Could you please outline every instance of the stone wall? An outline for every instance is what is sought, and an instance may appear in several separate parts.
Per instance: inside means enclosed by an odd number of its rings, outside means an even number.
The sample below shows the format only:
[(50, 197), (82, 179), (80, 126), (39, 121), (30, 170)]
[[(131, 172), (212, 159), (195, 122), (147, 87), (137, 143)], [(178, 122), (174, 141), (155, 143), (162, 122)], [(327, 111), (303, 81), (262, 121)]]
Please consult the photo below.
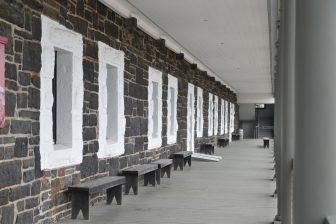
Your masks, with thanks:
[[(123, 18), (97, 1), (90, 0), (3, 0), (0, 3), (0, 35), (8, 37), (8, 43), (5, 48), (6, 60), (5, 69), (6, 127), (0, 130), (0, 217), (1, 223), (53, 223), (70, 214), (70, 197), (66, 190), (68, 186), (101, 176), (116, 175), (120, 169), (139, 163), (147, 163), (154, 159), (167, 157), (172, 152), (185, 150), (187, 131), (187, 87), (189, 82), (203, 89), (204, 138), (195, 138), (195, 147), (197, 151), (201, 142), (214, 142), (216, 137), (208, 137), (207, 131), (208, 119), (208, 93), (211, 92), (219, 97), (236, 103), (236, 94), (183, 59), (182, 55), (173, 52), (165, 47), (163, 40), (155, 40), (136, 27), (136, 21)], [(39, 74), (41, 67), (41, 13), (49, 17), (70, 29), (83, 35), (84, 100), (83, 111), (83, 162), (75, 166), (64, 167), (57, 169), (40, 171), (39, 136), (40, 80)], [(114, 48), (125, 52), (124, 92), (126, 124), (125, 141), (125, 154), (119, 157), (98, 160), (97, 153), (99, 149), (98, 135), (98, 41), (102, 41)], [(163, 72), (163, 110), (162, 147), (154, 150), (147, 150), (148, 103), (147, 99), (148, 71), (149, 65)], [(167, 95), (168, 73), (178, 77), (178, 105), (177, 117), (179, 126), (177, 144), (167, 146)], [(92, 195), (92, 204), (102, 198)]]

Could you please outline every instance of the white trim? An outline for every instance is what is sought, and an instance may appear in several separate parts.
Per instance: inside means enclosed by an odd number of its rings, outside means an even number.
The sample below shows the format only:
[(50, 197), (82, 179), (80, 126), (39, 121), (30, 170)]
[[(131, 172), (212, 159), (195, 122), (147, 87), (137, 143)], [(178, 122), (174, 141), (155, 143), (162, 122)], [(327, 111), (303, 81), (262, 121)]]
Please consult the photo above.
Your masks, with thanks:
[(207, 71), (208, 75), (214, 77), (216, 81), (218, 81), (229, 88), (235, 93), (238, 93), (233, 87), (228, 84), (218, 75), (194, 56), (185, 48), (175, 41), (173, 37), (172, 37), (160, 27), (157, 25), (139, 10), (127, 1), (123, 0), (98, 0), (102, 3), (122, 16), (126, 18), (133, 17), (137, 18), (137, 24), (139, 28), (149, 35), (156, 39), (160, 39), (161, 38), (166, 40), (166, 46), (173, 51), (177, 53), (183, 53), (186, 60), (190, 63), (196, 63), (199, 69), (202, 70)]
[[(177, 114), (177, 108), (178, 88), (178, 79), (175, 77), (169, 74), (168, 75), (168, 87), (167, 108), (168, 112), (167, 113), (167, 144), (172, 144), (177, 142), (177, 133), (178, 129)], [(174, 104), (175, 105), (171, 105), (171, 93), (170, 89), (173, 88), (174, 90), (174, 94), (175, 98), (174, 99)], [(174, 116), (173, 121), (170, 120), (171, 114), (171, 107), (173, 106), (174, 112)], [(170, 130), (171, 130), (172, 121), (174, 124), (174, 134), (171, 134)]]
[(197, 87), (197, 120), (196, 118), (197, 124), (197, 137), (203, 137), (203, 128), (204, 124), (203, 111), (203, 89), (199, 87)]
[[(80, 164), (82, 161), (83, 142), (82, 137), (83, 129), (82, 124), (83, 98), (84, 94), (83, 79), (83, 69), (82, 65), (83, 55), (83, 44), (82, 35), (79, 34), (72, 31), (43, 15), (41, 16), (42, 30), (42, 35), (41, 42), (42, 52), (41, 57), (42, 65), (40, 73), (41, 85), (40, 123), (40, 143), (41, 165), (41, 170), (58, 168), (59, 167)], [(55, 48), (57, 48), (71, 52), (73, 57), (72, 66), (72, 125), (72, 140), (72, 147), (70, 148), (66, 146), (55, 145), (53, 141), (53, 132), (52, 128), (53, 124), (52, 115), (53, 98), (52, 87), (52, 80), (54, 76), (55, 52)]]
[(218, 96), (214, 96), (214, 134), (215, 136), (218, 135), (218, 126), (219, 122), (218, 113), (219, 112), (218, 109)]
[(234, 119), (235, 113), (234, 104), (230, 102), (229, 104), (230, 106), (230, 130), (229, 134), (230, 132), (230, 136), (229, 138), (231, 142), (232, 134), (234, 131)]
[(224, 134), (228, 134), (229, 132), (229, 118), (230, 120), (229, 111), (229, 106), (228, 101), (225, 100), (224, 102), (225, 104), (224, 108), (225, 106), (225, 119), (224, 121), (225, 125)]
[[(99, 150), (97, 154), (99, 158), (103, 158), (117, 156), (124, 154), (124, 139), (125, 133), (126, 119), (124, 113), (124, 52), (114, 49), (102, 42), (98, 42), (99, 56), (99, 79), (98, 77), (99, 85)], [(107, 65), (114, 66), (117, 70), (117, 102), (113, 102), (117, 105), (118, 122), (116, 127), (115, 127), (118, 131), (117, 141), (112, 143), (107, 141), (107, 129), (108, 123), (107, 103), (108, 105), (107, 98), (108, 86), (106, 85), (107, 77)]]
[(214, 109), (213, 104), (213, 94), (211, 93), (209, 93), (209, 98), (208, 115), (208, 136), (213, 136), (213, 123), (214, 121), (213, 114), (214, 116), (213, 107)]
[[(148, 74), (149, 72), (149, 76), (148, 97), (148, 149), (152, 149), (161, 147), (162, 143), (162, 72), (155, 69), (151, 67), (149, 67)], [(158, 121), (158, 136), (154, 137), (153, 136), (153, 121), (152, 117), (154, 112), (152, 97), (153, 91), (153, 82), (156, 82), (158, 85), (158, 94), (157, 98), (158, 104), (158, 115), (157, 113)]]
[(221, 118), (220, 131), (220, 135), (223, 135), (224, 133), (225, 126), (223, 125), (225, 125), (224, 122), (225, 118), (224, 113), (225, 113), (224, 109), (225, 111), (224, 106), (224, 101), (225, 100), (221, 99)]
[(188, 95), (187, 114), (187, 143), (186, 148), (187, 146), (187, 151), (191, 151), (194, 152), (194, 146), (195, 128), (195, 106), (194, 104), (195, 102), (194, 85), (188, 83)]

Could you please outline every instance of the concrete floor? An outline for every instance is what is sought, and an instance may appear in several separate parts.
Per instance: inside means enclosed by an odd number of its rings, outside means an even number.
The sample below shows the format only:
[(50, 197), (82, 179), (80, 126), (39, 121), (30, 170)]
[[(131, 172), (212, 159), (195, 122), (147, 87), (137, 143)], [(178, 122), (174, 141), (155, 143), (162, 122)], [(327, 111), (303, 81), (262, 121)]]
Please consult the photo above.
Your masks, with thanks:
[[(274, 173), (272, 169), (273, 163), (272, 150), (261, 148), (262, 140), (246, 140), (231, 143), (230, 147), (216, 149), (215, 154), (224, 157), (220, 162), (207, 162), (193, 161), (191, 168), (186, 167), (184, 171), (172, 171), (172, 179), (163, 178), (160, 186), (155, 187), (140, 187), (138, 196), (131, 195), (123, 196), (123, 206), (114, 205), (108, 206), (102, 203), (90, 208), (91, 215), (89, 223), (140, 224), (218, 224), (262, 224), (271, 223), (276, 213), (276, 199), (271, 196), (275, 188), (275, 182), (271, 181)], [(80, 214), (77, 220), (66, 219), (63, 223), (87, 223)]]

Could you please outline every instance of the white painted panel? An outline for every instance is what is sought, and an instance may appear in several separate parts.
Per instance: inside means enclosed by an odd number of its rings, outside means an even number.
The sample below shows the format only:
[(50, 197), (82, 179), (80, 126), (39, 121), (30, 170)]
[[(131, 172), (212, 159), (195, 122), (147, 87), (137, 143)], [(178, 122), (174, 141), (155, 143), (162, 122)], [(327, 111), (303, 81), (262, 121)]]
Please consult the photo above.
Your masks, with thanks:
[(203, 128), (204, 124), (203, 111), (203, 92), (202, 88), (198, 87), (197, 88), (197, 137), (203, 137)]
[[(40, 140), (41, 168), (43, 170), (78, 164), (82, 162), (82, 152), (83, 148), (82, 131), (82, 118), (84, 89), (83, 84), (83, 69), (82, 65), (83, 55), (83, 41), (81, 35), (70, 30), (45, 16), (41, 15), (42, 29), (42, 34), (41, 41), (42, 53), (41, 55), (42, 65), (40, 73), (41, 83), (40, 125)], [(71, 102), (71, 122), (66, 125), (71, 126), (71, 144), (54, 144), (53, 139), (53, 131), (52, 108), (54, 100), (52, 89), (52, 80), (54, 77), (55, 55), (55, 50), (69, 52), (72, 56), (67, 58), (71, 63), (72, 69), (66, 68), (67, 73), (72, 76), (71, 90), (67, 90), (71, 96), (61, 100), (70, 100), (64, 104)], [(62, 126), (63, 131), (67, 131)], [(61, 60), (60, 63), (65, 62)]]
[(213, 114), (214, 116), (213, 108), (214, 110), (213, 94), (209, 93), (209, 98), (208, 115), (208, 136), (213, 136), (213, 129), (214, 119)]
[(171, 75), (168, 75), (168, 97), (167, 101), (168, 105), (167, 111), (168, 109), (167, 118), (167, 143), (170, 144), (176, 143), (177, 139), (178, 122), (177, 121), (177, 107), (178, 87), (178, 82), (177, 78)]
[(218, 96), (214, 96), (214, 135), (217, 135), (218, 133), (218, 123), (219, 125), (218, 112), (219, 112), (218, 109)]
[(224, 107), (225, 109), (224, 105), (224, 101), (225, 100), (221, 99), (221, 111), (220, 109), (221, 113), (221, 117), (220, 120), (221, 118), (220, 127), (220, 135), (223, 135), (224, 133), (225, 128), (224, 124), (225, 126), (224, 120), (225, 122), (225, 113), (224, 109), (225, 111)]
[(121, 155), (124, 153), (124, 141), (126, 121), (124, 113), (124, 52), (114, 49), (102, 42), (98, 42), (99, 55), (99, 146), (98, 157), (103, 158)]
[(148, 98), (148, 149), (152, 149), (161, 147), (162, 143), (162, 86), (162, 72), (159, 71), (149, 66), (149, 75)]
[(193, 85), (189, 83), (188, 86), (188, 96), (187, 115), (187, 151), (191, 151), (194, 152), (194, 146), (195, 128), (195, 108), (194, 104), (195, 102), (194, 89), (194, 85)]

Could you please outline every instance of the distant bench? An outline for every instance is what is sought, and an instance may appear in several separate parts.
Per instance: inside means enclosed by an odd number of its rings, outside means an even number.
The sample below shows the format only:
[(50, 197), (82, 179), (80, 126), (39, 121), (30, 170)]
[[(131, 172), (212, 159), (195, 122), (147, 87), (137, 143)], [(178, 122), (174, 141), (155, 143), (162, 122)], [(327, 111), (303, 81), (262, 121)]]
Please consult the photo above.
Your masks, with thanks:
[(125, 184), (126, 178), (121, 176), (109, 176), (107, 177), (99, 178), (94, 180), (88, 181), (84, 183), (76, 185), (69, 186), (68, 189), (71, 193), (72, 207), (71, 218), (76, 219), (79, 212), (81, 209), (85, 220), (89, 220), (89, 213), (90, 195), (96, 193), (106, 190), (106, 196), (107, 204), (111, 204), (115, 196), (118, 205), (121, 205), (122, 201), (122, 184)]
[(224, 147), (228, 145), (229, 145), (229, 139), (227, 138), (218, 138), (217, 143), (218, 146), (220, 147)]
[(156, 164), (158, 165), (158, 169), (156, 175), (157, 184), (160, 184), (161, 180), (162, 176), (163, 178), (165, 173), (166, 173), (168, 178), (170, 178), (171, 168), (173, 162), (172, 159), (158, 159), (160, 160), (153, 161), (152, 164)]
[(214, 146), (212, 144), (206, 143), (208, 144), (201, 144), (200, 147), (200, 152), (206, 154), (210, 154), (208, 155), (214, 154)]
[(135, 165), (122, 170), (122, 176), (123, 174), (126, 178), (125, 190), (125, 194), (128, 195), (131, 188), (133, 189), (133, 192), (136, 196), (138, 193), (138, 180), (139, 176), (144, 176), (144, 186), (148, 186), (148, 183), (152, 184), (152, 186), (155, 186), (156, 176), (156, 172), (158, 169), (158, 164), (138, 164), (140, 165)]
[(269, 148), (269, 138), (265, 138), (267, 137), (263, 138), (264, 148), (267, 148), (265, 147)]
[(180, 170), (183, 170), (183, 166), (184, 167), (188, 161), (189, 166), (191, 166), (191, 158), (192, 152), (190, 151), (181, 151), (183, 152), (178, 152), (170, 155), (170, 158), (173, 159), (174, 169), (175, 170), (177, 170), (177, 167), (180, 167)]

